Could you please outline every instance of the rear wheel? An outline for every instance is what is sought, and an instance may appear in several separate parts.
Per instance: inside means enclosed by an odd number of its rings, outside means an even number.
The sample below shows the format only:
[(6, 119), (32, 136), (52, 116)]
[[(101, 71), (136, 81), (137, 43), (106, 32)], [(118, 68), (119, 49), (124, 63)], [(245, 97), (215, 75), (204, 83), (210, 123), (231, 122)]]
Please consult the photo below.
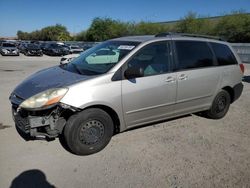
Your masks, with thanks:
[[(87, 109), (70, 117), (66, 124), (63, 135), (66, 146), (72, 153), (79, 155), (87, 155), (95, 153), (103, 149), (109, 142), (113, 134), (114, 125), (112, 120), (110, 116), (104, 111), (100, 109), (94, 108), (90, 108), (92, 109)], [(65, 149), (65, 144), (64, 147)]]
[(224, 90), (221, 90), (216, 96), (212, 104), (211, 108), (207, 111), (205, 113), (206, 116), (212, 119), (219, 119), (224, 117), (228, 111), (230, 106), (231, 100), (230, 96), (228, 92)]

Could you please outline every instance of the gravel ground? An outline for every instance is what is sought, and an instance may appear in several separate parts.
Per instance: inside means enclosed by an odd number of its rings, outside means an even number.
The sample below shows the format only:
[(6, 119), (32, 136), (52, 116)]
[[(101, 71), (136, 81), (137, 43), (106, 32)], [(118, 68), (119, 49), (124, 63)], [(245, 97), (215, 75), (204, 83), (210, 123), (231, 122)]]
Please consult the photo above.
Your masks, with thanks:
[[(0, 57), (0, 170), (0, 188), (11, 187), (49, 187), (54, 186), (59, 188), (76, 187), (117, 187), (121, 188), (136, 187), (239, 187), (250, 187), (250, 107), (250, 71), (246, 71), (244, 91), (240, 99), (232, 105), (226, 117), (220, 120), (210, 120), (195, 115), (191, 115), (157, 124), (140, 128), (115, 135), (108, 146), (102, 152), (89, 156), (76, 156), (69, 153), (62, 148), (57, 140), (52, 142), (38, 141), (32, 141), (26, 142), (17, 134), (11, 117), (10, 106), (8, 99), (9, 94), (19, 82), (29, 75), (43, 68), (58, 64), (60, 57), (26, 57), (21, 55), (20, 57)], [(250, 69), (250, 65), (246, 66)]]

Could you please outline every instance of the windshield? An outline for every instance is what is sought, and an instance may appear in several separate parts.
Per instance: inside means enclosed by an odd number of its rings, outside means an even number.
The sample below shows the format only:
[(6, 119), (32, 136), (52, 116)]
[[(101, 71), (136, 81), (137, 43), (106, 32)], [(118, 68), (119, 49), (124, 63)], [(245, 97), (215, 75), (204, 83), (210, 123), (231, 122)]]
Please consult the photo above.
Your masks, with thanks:
[(3, 43), (2, 46), (5, 47), (15, 47), (15, 45), (10, 43)]
[(82, 53), (79, 57), (75, 59), (70, 63), (64, 66), (65, 69), (70, 71), (72, 72), (76, 72), (80, 74), (89, 75), (96, 75), (106, 73), (131, 51), (139, 44), (139, 42), (117, 41), (108, 41), (100, 44)]

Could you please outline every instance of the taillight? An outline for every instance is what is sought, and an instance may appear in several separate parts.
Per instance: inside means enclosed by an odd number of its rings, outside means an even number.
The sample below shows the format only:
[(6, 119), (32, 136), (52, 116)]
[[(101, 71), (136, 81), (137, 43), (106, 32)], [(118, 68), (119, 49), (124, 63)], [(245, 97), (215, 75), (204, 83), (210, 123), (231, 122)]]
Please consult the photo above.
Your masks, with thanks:
[(239, 64), (240, 68), (242, 73), (244, 74), (245, 69), (244, 64)]

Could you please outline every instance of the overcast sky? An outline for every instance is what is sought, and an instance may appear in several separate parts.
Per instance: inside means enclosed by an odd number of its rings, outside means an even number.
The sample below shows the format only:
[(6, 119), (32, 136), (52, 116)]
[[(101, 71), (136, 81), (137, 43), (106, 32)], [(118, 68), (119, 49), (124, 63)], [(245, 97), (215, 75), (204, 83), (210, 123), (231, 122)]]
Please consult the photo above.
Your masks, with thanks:
[(125, 0), (121, 1), (117, 0), (39, 0), (0, 0), (0, 36), (15, 36), (17, 31), (20, 30), (30, 32), (50, 25), (54, 25), (58, 23), (66, 26), (71, 33), (76, 33), (88, 28), (95, 17), (109, 17), (123, 21), (151, 21), (156, 22), (177, 20), (186, 15), (190, 11), (196, 12), (198, 15), (207, 16), (216, 16), (231, 12), (233, 10), (238, 10), (242, 9), (247, 12), (250, 12), (250, 0), (177, 0), (156, 0), (152, 1), (148, 0)]

